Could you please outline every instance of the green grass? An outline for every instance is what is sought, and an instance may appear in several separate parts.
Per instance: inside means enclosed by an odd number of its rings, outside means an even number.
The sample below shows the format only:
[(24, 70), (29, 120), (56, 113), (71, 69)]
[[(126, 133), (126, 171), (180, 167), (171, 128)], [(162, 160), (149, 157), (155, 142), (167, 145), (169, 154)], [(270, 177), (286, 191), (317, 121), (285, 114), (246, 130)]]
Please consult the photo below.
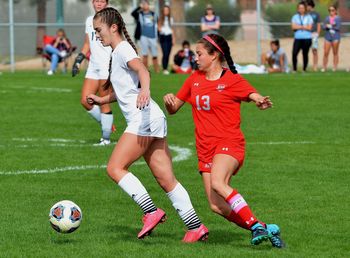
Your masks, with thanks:
[[(107, 176), (104, 168), (100, 168), (41, 174), (12, 174), (18, 172), (62, 168), (71, 166), (106, 165), (114, 146), (100, 148), (90, 146), (100, 138), (99, 126), (89, 117), (80, 105), (80, 91), (83, 75), (73, 79), (68, 75), (57, 75), (49, 77), (39, 72), (19, 72), (15, 74), (4, 73), (0, 75), (1, 113), (0, 139), (0, 257), (245, 257), (347, 257), (350, 251), (347, 241), (350, 186), (349, 160), (350, 154), (350, 81), (348, 73), (319, 73), (284, 75), (245, 76), (262, 94), (271, 96), (275, 107), (267, 111), (260, 111), (251, 103), (242, 105), (242, 128), (248, 141), (245, 165), (231, 182), (243, 195), (256, 215), (263, 221), (276, 223), (280, 225), (287, 248), (283, 250), (272, 249), (268, 242), (254, 248), (250, 243), (250, 233), (231, 224), (211, 212), (207, 203), (200, 177), (196, 171), (197, 165), (194, 146), (193, 126), (190, 107), (186, 106), (179, 114), (168, 118), (169, 144), (191, 149), (192, 155), (185, 161), (174, 163), (176, 176), (188, 190), (199, 215), (210, 231), (209, 241), (188, 245), (180, 243), (184, 233), (184, 227), (166, 196), (161, 190), (145, 165), (135, 165), (131, 169), (145, 184), (156, 204), (168, 213), (168, 221), (156, 229), (149, 238), (141, 241), (135, 238), (141, 226), (141, 211)], [(82, 208), (84, 218), (81, 227), (74, 233), (67, 235), (58, 234), (51, 229), (48, 220), (49, 209), (56, 202), (63, 199), (73, 200)], [(184, 76), (152, 75), (152, 96), (162, 106), (162, 96), (168, 92), (176, 92), (185, 80)], [(114, 109), (117, 132), (112, 138), (115, 142), (125, 127), (125, 122), (115, 103)], [(68, 139), (72, 142), (54, 142), (49, 139)]]

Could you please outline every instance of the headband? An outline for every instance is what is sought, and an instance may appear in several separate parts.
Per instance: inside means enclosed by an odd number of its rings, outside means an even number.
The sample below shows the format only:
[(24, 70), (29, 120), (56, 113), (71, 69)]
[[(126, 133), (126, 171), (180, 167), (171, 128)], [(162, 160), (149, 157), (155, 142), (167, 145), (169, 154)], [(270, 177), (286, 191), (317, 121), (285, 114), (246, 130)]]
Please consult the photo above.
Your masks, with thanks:
[(207, 35), (206, 35), (202, 38), (208, 41), (210, 43), (220, 52), (225, 56), (225, 55), (221, 48), (216, 44), (214, 40)]

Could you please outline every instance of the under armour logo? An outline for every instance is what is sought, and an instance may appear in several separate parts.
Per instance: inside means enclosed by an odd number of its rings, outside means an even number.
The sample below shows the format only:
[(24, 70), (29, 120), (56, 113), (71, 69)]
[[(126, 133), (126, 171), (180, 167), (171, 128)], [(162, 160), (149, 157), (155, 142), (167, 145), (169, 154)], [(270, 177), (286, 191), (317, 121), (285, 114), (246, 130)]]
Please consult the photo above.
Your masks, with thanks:
[(197, 82), (193, 84), (196, 88), (197, 87), (199, 86), (199, 83)]
[(131, 196), (133, 200), (134, 200), (137, 195), (136, 194), (132, 194)]
[(228, 151), (230, 149), (226, 147), (223, 147), (222, 150), (224, 151)]

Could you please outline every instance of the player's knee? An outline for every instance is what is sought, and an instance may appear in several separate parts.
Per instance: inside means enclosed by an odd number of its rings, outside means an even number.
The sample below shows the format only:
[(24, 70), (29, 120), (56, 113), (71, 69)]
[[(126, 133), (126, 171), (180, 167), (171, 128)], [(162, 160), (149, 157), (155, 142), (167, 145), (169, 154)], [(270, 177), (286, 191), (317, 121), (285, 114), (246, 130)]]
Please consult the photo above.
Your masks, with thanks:
[(224, 181), (218, 178), (212, 176), (211, 179), (211, 187), (213, 191), (220, 195), (221, 191), (224, 187), (225, 185)]
[(80, 103), (81, 101), (81, 104), (86, 110), (90, 110), (91, 109), (91, 105), (88, 104), (86, 98), (83, 98), (82, 96)]
[(121, 178), (121, 174), (122, 175), (124, 170), (121, 168), (117, 167), (114, 165), (112, 165), (108, 164), (106, 169), (107, 171), (108, 176), (114, 180), (114, 181), (119, 182)]

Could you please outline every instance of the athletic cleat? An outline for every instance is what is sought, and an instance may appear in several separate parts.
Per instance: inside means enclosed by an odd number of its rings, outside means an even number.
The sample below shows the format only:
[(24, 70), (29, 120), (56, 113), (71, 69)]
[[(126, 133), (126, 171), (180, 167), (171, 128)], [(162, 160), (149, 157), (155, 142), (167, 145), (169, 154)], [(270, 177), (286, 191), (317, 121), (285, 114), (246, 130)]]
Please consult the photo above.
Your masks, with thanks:
[(94, 144), (94, 146), (105, 146), (110, 144), (112, 142), (110, 140), (101, 138), (99, 143)]
[(265, 241), (269, 238), (269, 234), (267, 230), (259, 223), (256, 223), (252, 228), (252, 235), (251, 244), (253, 245), (257, 245), (264, 241)]
[(144, 225), (142, 229), (138, 234), (138, 238), (141, 239), (142, 239), (146, 236), (150, 235), (153, 229), (160, 223), (162, 223), (166, 221), (166, 215), (164, 211), (158, 208), (155, 212), (151, 213), (148, 213), (143, 216), (143, 223)]
[(198, 228), (194, 230), (191, 230), (187, 231), (182, 241), (186, 243), (190, 243), (199, 241), (203, 241), (207, 240), (209, 233), (208, 229), (203, 225), (205, 224), (200, 224), (202, 225)]
[(280, 236), (280, 229), (278, 225), (274, 224), (266, 224), (267, 230), (269, 235), (269, 239), (273, 247), (279, 248), (283, 248), (285, 247), (285, 243), (283, 241)]
[(113, 123), (112, 125), (111, 131), (112, 133), (116, 132), (116, 127)]

